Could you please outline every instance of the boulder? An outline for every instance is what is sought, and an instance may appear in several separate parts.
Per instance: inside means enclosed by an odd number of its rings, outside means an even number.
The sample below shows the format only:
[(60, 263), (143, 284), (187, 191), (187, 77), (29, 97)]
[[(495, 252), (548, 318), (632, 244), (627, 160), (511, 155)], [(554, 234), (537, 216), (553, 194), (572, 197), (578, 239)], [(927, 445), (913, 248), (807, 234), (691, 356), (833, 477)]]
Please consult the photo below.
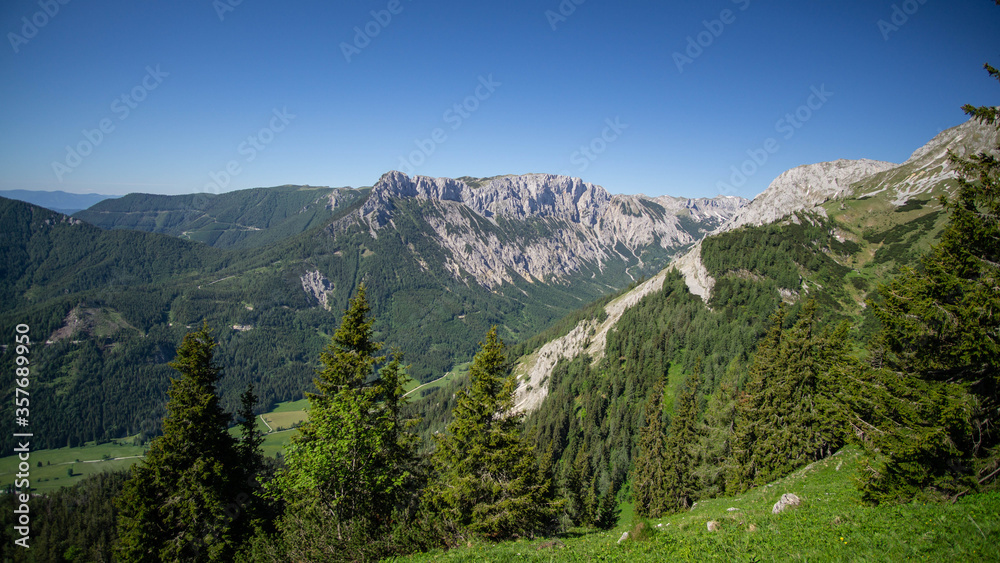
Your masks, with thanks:
[(776, 502), (772, 509), (772, 514), (778, 514), (790, 507), (795, 507), (801, 504), (800, 498), (796, 495), (792, 493), (787, 493), (782, 495), (778, 502)]

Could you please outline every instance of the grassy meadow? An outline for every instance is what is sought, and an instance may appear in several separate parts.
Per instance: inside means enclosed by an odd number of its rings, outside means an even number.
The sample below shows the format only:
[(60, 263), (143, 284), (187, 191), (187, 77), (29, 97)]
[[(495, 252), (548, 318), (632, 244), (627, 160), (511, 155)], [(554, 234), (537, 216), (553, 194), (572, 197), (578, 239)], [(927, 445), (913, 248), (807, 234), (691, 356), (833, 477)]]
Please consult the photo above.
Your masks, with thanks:
[[(689, 511), (657, 519), (637, 520), (624, 511), (618, 527), (610, 531), (574, 530), (554, 538), (536, 538), (496, 544), (474, 542), (457, 550), (438, 550), (397, 560), (416, 562), (545, 561), (739, 561), (752, 562), (775, 561), (1000, 561), (1000, 492), (967, 496), (952, 504), (911, 504), (875, 507), (862, 505), (852, 480), (861, 452), (850, 446), (831, 457), (801, 469), (783, 479), (735, 497), (726, 497), (699, 502)], [(800, 506), (776, 515), (771, 513), (772, 506), (785, 493), (794, 493), (803, 500)], [(718, 531), (708, 531), (710, 520), (718, 523)], [(618, 542), (626, 530), (632, 538)]]

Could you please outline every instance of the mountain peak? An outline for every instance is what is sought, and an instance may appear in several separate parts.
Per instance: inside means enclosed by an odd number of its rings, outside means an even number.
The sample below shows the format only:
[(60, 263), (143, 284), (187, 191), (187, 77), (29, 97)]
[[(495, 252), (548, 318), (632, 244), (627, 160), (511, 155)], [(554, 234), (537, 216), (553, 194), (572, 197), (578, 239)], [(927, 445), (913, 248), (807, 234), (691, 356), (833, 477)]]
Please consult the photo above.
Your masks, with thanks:
[(678, 198), (659, 200), (644, 196), (614, 195), (604, 188), (577, 178), (547, 174), (506, 175), (483, 179), (465, 177), (458, 179), (412, 176), (395, 171), (383, 175), (355, 217), (368, 226), (371, 237), (377, 238), (381, 229), (391, 226), (401, 206), (420, 205), (419, 213), (435, 233), (434, 239), (448, 251), (445, 268), (461, 280), (468, 274), (479, 284), (491, 288), (520, 279), (532, 281), (576, 275), (591, 269), (601, 272), (611, 264), (624, 260), (626, 277), (637, 279), (629, 270), (646, 271), (659, 259), (665, 260), (729, 218), (746, 201), (741, 199), (693, 200)]

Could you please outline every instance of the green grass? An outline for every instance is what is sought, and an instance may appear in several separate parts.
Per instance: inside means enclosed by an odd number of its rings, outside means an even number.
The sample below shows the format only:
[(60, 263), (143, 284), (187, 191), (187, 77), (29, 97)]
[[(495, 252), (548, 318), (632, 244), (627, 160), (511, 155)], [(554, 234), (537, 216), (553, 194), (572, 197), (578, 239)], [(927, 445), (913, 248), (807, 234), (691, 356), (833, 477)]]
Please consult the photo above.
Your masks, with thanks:
[[(617, 529), (606, 531), (573, 530), (559, 538), (565, 546), (539, 549), (544, 539), (522, 540), (498, 544), (478, 543), (445, 552), (440, 550), (405, 558), (399, 561), (846, 561), (999, 561), (1000, 553), (1000, 492), (968, 496), (953, 504), (912, 504), (876, 507), (862, 505), (851, 480), (861, 451), (850, 446), (828, 459), (816, 463), (774, 483), (741, 495), (699, 502), (692, 510), (647, 522), (652, 532), (648, 541), (617, 541), (633, 525), (624, 518)], [(786, 492), (795, 493), (802, 499), (802, 505), (778, 515), (771, 514), (772, 505)], [(719, 531), (708, 532), (707, 523), (714, 520), (720, 523)]]
[[(126, 468), (137, 462), (144, 453), (146, 447), (111, 443), (97, 445), (91, 444), (80, 447), (31, 451), (29, 460), (31, 486), (41, 492), (73, 485), (79, 482), (86, 476), (106, 471)], [(0, 458), (0, 488), (5, 488), (15, 481), (20, 460), (15, 455)], [(69, 468), (73, 468), (73, 477), (68, 476)]]
[[(263, 418), (269, 426), (271, 431), (277, 431), (290, 429), (308, 418), (307, 412), (309, 405), (308, 399), (279, 403), (270, 412), (262, 414), (258, 419)], [(266, 433), (270, 430), (262, 425), (258, 425), (262, 431)]]
[(262, 445), (262, 451), (264, 456), (269, 457), (274, 457), (279, 453), (284, 454), (284, 448), (290, 443), (291, 437), (298, 431), (293, 429), (277, 432), (273, 432), (265, 435)]
[[(137, 446), (116, 442), (97, 444), (90, 443), (85, 446), (35, 450), (30, 453), (30, 480), (32, 488), (42, 492), (76, 484), (86, 476), (106, 471), (126, 469), (139, 461), (147, 446)], [(283, 451), (295, 430), (290, 429), (293, 423), (305, 419), (308, 399), (280, 403), (270, 412), (262, 415), (273, 428), (283, 427), (287, 430), (268, 433), (267, 427), (257, 418), (257, 428), (266, 434), (262, 447), (264, 455), (272, 457)], [(0, 490), (15, 482), (19, 461), (16, 455), (0, 458)], [(73, 477), (68, 474), (69, 467), (73, 467)], [(237, 433), (239, 428), (233, 427), (230, 432)]]
[[(422, 384), (412, 378), (404, 388), (410, 401), (416, 401), (423, 397), (422, 393), (426, 393), (434, 389), (445, 386), (454, 379), (466, 376), (471, 362), (465, 362), (456, 365), (453, 369), (441, 377), (432, 381)], [(420, 391), (415, 393), (418, 388)]]
[(269, 413), (265, 414), (265, 418), (269, 414), (309, 410), (308, 409), (309, 405), (309, 401), (306, 397), (299, 400), (279, 403)]

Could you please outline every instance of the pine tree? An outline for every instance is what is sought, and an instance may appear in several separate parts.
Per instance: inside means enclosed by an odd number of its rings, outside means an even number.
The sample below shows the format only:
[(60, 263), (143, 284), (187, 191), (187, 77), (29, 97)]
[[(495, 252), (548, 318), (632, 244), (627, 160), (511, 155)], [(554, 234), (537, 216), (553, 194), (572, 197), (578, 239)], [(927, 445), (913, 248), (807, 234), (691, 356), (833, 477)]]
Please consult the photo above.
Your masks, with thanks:
[(264, 435), (258, 430), (254, 411), (259, 400), (254, 392), (254, 388), (251, 383), (240, 396), (241, 404), (237, 413), (239, 436), (236, 445), (236, 456), (244, 493), (238, 496), (241, 511), (246, 513), (243, 520), (246, 524), (246, 529), (242, 531), (244, 536), (248, 536), (253, 528), (258, 528), (266, 525), (268, 503), (263, 497), (262, 480), (266, 471), (265, 459), (262, 450)]
[(187, 335), (170, 366), (181, 374), (180, 378), (172, 379), (162, 437), (154, 439), (143, 461), (133, 467), (131, 475), (116, 502), (119, 509), (117, 556), (124, 561), (225, 561), (230, 559), (240, 538), (240, 526), (244, 515), (238, 510), (240, 494), (244, 494), (236, 442), (227, 430), (232, 417), (220, 408), (214, 385), (222, 370), (213, 362), (214, 341), (206, 324), (200, 331)]
[(285, 514), (279, 526), (288, 558), (315, 560), (367, 559), (383, 555), (385, 547), (375, 540), (383, 536), (393, 525), (393, 513), (408, 502), (407, 496), (415, 457), (415, 441), (400, 413), (405, 402), (403, 388), (407, 379), (397, 353), (380, 371), (375, 368), (387, 358), (376, 355), (383, 345), (373, 340), (365, 289), (362, 285), (344, 315), (340, 326), (320, 358), (323, 368), (314, 380), (318, 393), (309, 393), (310, 407), (308, 420), (300, 426), (286, 454), (286, 465), (267, 486), (270, 496), (286, 500)]
[(743, 390), (738, 394), (736, 404), (736, 415), (732, 440), (732, 457), (726, 473), (726, 493), (737, 494), (753, 486), (756, 476), (760, 469), (755, 455), (755, 443), (769, 432), (765, 425), (768, 417), (773, 415), (765, 398), (765, 386), (769, 379), (771, 366), (777, 363), (783, 332), (783, 327), (786, 311), (782, 306), (771, 317), (771, 327), (759, 343)]
[(431, 457), (435, 477), (425, 491), (424, 500), (438, 516), (450, 539), (473, 534), (496, 540), (532, 534), (550, 527), (560, 506), (552, 500), (552, 483), (540, 475), (537, 458), (530, 443), (522, 434), (522, 414), (514, 411), (515, 378), (511, 377), (504, 346), (493, 327), (489, 332), (470, 368), (470, 387), (459, 392), (446, 434), (436, 436), (437, 448)]
[(572, 522), (578, 526), (592, 526), (596, 518), (596, 507), (598, 500), (596, 477), (591, 467), (589, 455), (589, 443), (585, 441), (583, 445), (578, 450), (572, 464), (569, 465), (568, 474), (563, 486), (567, 512)]
[[(872, 502), (905, 501), (917, 495), (946, 495), (952, 498), (985, 487), (995, 487), (1000, 469), (1000, 339), (997, 327), (1000, 310), (1000, 161), (995, 154), (982, 153), (964, 158), (951, 153), (951, 161), (959, 171), (959, 188), (953, 201), (941, 198), (950, 216), (940, 240), (921, 261), (918, 268), (905, 268), (888, 284), (878, 289), (882, 300), (870, 305), (883, 326), (871, 349), (874, 362), (867, 381), (860, 382), (852, 418), (868, 452), (860, 487), (864, 498)], [(996, 107), (963, 106), (964, 111), (986, 125), (999, 125)], [(991, 77), (1000, 80), (1000, 71), (987, 64), (985, 68)]]
[(239, 433), (239, 438), (236, 448), (239, 462), (247, 478), (253, 478), (261, 471), (263, 463), (263, 456), (261, 450), (264, 438), (257, 428), (254, 412), (258, 399), (254, 392), (254, 388), (251, 383), (240, 396), (241, 405), (237, 413)]

